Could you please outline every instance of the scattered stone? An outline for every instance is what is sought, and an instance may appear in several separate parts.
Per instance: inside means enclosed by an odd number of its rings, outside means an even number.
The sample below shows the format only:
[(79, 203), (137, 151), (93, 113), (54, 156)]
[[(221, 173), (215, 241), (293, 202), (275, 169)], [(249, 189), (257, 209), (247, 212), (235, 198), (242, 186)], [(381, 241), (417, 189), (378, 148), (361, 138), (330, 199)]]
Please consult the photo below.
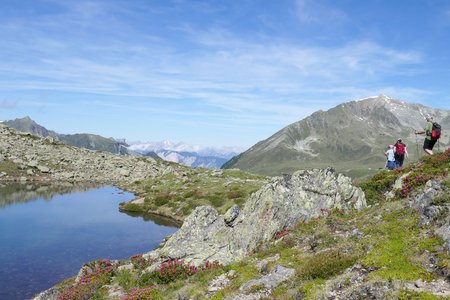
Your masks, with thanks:
[(351, 235), (357, 239), (355, 240), (359, 240), (363, 238), (362, 237), (365, 235), (363, 233), (356, 228), (352, 231)]
[(34, 168), (38, 166), (38, 162), (34, 160), (30, 161), (27, 163), (28, 168), (29, 167)]
[(443, 279), (439, 279), (434, 281), (428, 282), (424, 282), (424, 281), (420, 279), (412, 283), (406, 283), (405, 286), (408, 289), (417, 292), (425, 292), (430, 293), (436, 296), (443, 297), (450, 297), (450, 286), (449, 282)]
[(224, 216), (224, 220), (227, 226), (233, 227), (234, 224), (233, 223), (238, 216), (240, 212), (240, 210), (239, 206), (235, 204), (226, 212)]
[(50, 172), (50, 168), (46, 167), (47, 166), (38, 165), (37, 168), (40, 172), (44, 173), (48, 173)]
[(107, 299), (122, 299), (126, 294), (125, 290), (118, 284), (116, 283), (112, 285), (105, 285), (104, 288), (105, 288), (107, 292), (106, 292), (108, 296), (107, 295)]
[(129, 177), (130, 175), (130, 171), (126, 169), (121, 169), (119, 172), (120, 175), (125, 177)]
[(280, 265), (278, 265), (275, 269), (268, 274), (263, 276), (257, 279), (252, 280), (244, 284), (240, 287), (240, 291), (246, 292), (250, 291), (253, 287), (260, 286), (264, 286), (265, 289), (270, 290), (275, 288), (279, 284), (289, 279), (295, 275), (295, 270), (286, 268)]
[(231, 285), (232, 281), (228, 278), (228, 274), (223, 274), (213, 279), (209, 284), (207, 290), (206, 296), (208, 297), (212, 297), (217, 291), (221, 290), (230, 285)]
[(38, 294), (39, 295), (34, 296), (33, 300), (57, 300), (58, 298), (58, 289), (55, 287), (53, 287), (49, 289)]
[(128, 264), (119, 266), (118, 269), (118, 271), (133, 271), (134, 269), (134, 265), (131, 263)]
[(276, 255), (267, 258), (256, 262), (256, 266), (257, 268), (260, 273), (265, 274), (268, 272), (268, 265), (270, 262), (274, 262), (279, 260), (281, 256), (280, 255), (278, 252)]
[(223, 171), (219, 170), (213, 170), (211, 174), (212, 176), (219, 177), (223, 175)]

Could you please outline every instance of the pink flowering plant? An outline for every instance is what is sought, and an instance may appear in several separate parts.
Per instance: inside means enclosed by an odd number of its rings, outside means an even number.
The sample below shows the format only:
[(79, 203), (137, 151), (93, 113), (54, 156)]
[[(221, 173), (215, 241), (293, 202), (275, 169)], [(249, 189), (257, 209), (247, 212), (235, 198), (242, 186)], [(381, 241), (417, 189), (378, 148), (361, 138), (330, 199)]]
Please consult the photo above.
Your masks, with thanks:
[(62, 289), (58, 296), (58, 300), (81, 300), (90, 299), (98, 290), (102, 286), (109, 283), (113, 274), (113, 270), (114, 268), (110, 261), (111, 260), (100, 260), (91, 262), (84, 265), (83, 269), (78, 281), (75, 281), (75, 283)]
[(145, 287), (147, 288), (136, 289), (130, 290), (127, 295), (122, 298), (122, 300), (145, 300), (152, 299), (154, 298), (155, 286)]
[(183, 260), (171, 259), (161, 264), (161, 265), (155, 272), (151, 273), (147, 281), (152, 281), (158, 284), (165, 284), (181, 279), (185, 279), (198, 273), (199, 272), (207, 270), (223, 268), (223, 266), (217, 261), (209, 262), (211, 261), (206, 261), (201, 265), (197, 267), (189, 264), (185, 264)]
[(142, 269), (146, 268), (149, 264), (145, 258), (144, 258), (142, 254), (135, 254), (130, 258), (131, 262), (134, 266), (134, 267), (138, 269)]
[(402, 188), (398, 190), (397, 189), (396, 194), (401, 197), (404, 198), (408, 197), (410, 193), (414, 191), (414, 189), (425, 184), (430, 178), (430, 176), (413, 174), (414, 175), (407, 176), (403, 179)]

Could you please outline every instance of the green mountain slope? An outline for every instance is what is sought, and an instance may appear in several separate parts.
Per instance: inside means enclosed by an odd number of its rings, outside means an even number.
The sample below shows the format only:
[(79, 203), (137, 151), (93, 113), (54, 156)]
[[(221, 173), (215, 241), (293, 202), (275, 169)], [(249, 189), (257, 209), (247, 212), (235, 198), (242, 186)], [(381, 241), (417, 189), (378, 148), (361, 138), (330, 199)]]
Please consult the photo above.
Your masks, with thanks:
[[(413, 130), (422, 128), (425, 124), (424, 115), (431, 114), (443, 127), (443, 132), (447, 132), (450, 127), (450, 111), (434, 109), (416, 104), (410, 104), (381, 95), (358, 101), (353, 101), (339, 105), (327, 111), (319, 111), (300, 121), (287, 126), (267, 139), (258, 143), (245, 152), (235, 157), (225, 164), (222, 168), (238, 168), (250, 172), (268, 175), (275, 175), (283, 173), (290, 173), (299, 169), (332, 166), (339, 171), (354, 177), (364, 176), (384, 167), (385, 161), (384, 153), (388, 144), (393, 144), (400, 137), (406, 142), (411, 159), (415, 160), (422, 155), (421, 147), (423, 140), (423, 136), (416, 136)], [(448, 135), (443, 135), (440, 144), (441, 150), (450, 143)]]

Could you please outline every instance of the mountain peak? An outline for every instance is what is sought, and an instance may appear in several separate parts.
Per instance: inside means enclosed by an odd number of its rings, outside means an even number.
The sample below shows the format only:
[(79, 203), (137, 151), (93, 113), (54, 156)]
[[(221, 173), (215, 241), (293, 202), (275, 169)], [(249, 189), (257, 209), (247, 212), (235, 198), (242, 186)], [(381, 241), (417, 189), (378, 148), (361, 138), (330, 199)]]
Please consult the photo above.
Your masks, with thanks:
[[(418, 137), (413, 133), (425, 125), (423, 116), (428, 114), (434, 116), (444, 128), (450, 128), (450, 111), (433, 109), (422, 105), (412, 104), (382, 94), (363, 99), (347, 102), (320, 113), (316, 112), (309, 116), (282, 129), (267, 139), (258, 143), (245, 152), (234, 158), (223, 167), (230, 168), (238, 168), (250, 172), (268, 175), (278, 175), (286, 172), (290, 173), (299, 169), (333, 166), (336, 170), (359, 177), (379, 168), (383, 168), (385, 160), (384, 154), (386, 145), (393, 144), (400, 136), (409, 146), (410, 159), (417, 159), (421, 154)], [(450, 143), (448, 137), (443, 137), (440, 141), (442, 148)]]

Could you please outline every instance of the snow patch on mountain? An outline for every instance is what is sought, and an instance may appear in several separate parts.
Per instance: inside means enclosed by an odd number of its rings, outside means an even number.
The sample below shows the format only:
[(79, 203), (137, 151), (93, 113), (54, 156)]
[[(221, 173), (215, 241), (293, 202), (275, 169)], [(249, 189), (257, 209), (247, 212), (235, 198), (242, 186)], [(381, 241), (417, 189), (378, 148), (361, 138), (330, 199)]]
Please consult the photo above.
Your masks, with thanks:
[(175, 143), (168, 140), (152, 142), (129, 142), (129, 150), (142, 154), (154, 152), (161, 158), (165, 160), (175, 162), (193, 167), (198, 167), (211, 168), (215, 169), (220, 168), (223, 164), (236, 155), (244, 151), (245, 149), (238, 147), (203, 147), (195, 145), (191, 145), (183, 142)]
[(157, 152), (163, 150), (168, 150), (176, 152), (190, 152), (195, 153), (202, 156), (211, 156), (229, 159), (238, 154), (244, 151), (245, 149), (241, 147), (233, 147), (229, 146), (219, 147), (204, 147), (196, 145), (186, 144), (188, 143), (180, 142), (176, 143), (169, 140), (163, 140), (165, 141), (145, 142), (137, 141), (127, 143), (130, 145), (127, 149), (140, 153), (146, 153), (152, 151)]

